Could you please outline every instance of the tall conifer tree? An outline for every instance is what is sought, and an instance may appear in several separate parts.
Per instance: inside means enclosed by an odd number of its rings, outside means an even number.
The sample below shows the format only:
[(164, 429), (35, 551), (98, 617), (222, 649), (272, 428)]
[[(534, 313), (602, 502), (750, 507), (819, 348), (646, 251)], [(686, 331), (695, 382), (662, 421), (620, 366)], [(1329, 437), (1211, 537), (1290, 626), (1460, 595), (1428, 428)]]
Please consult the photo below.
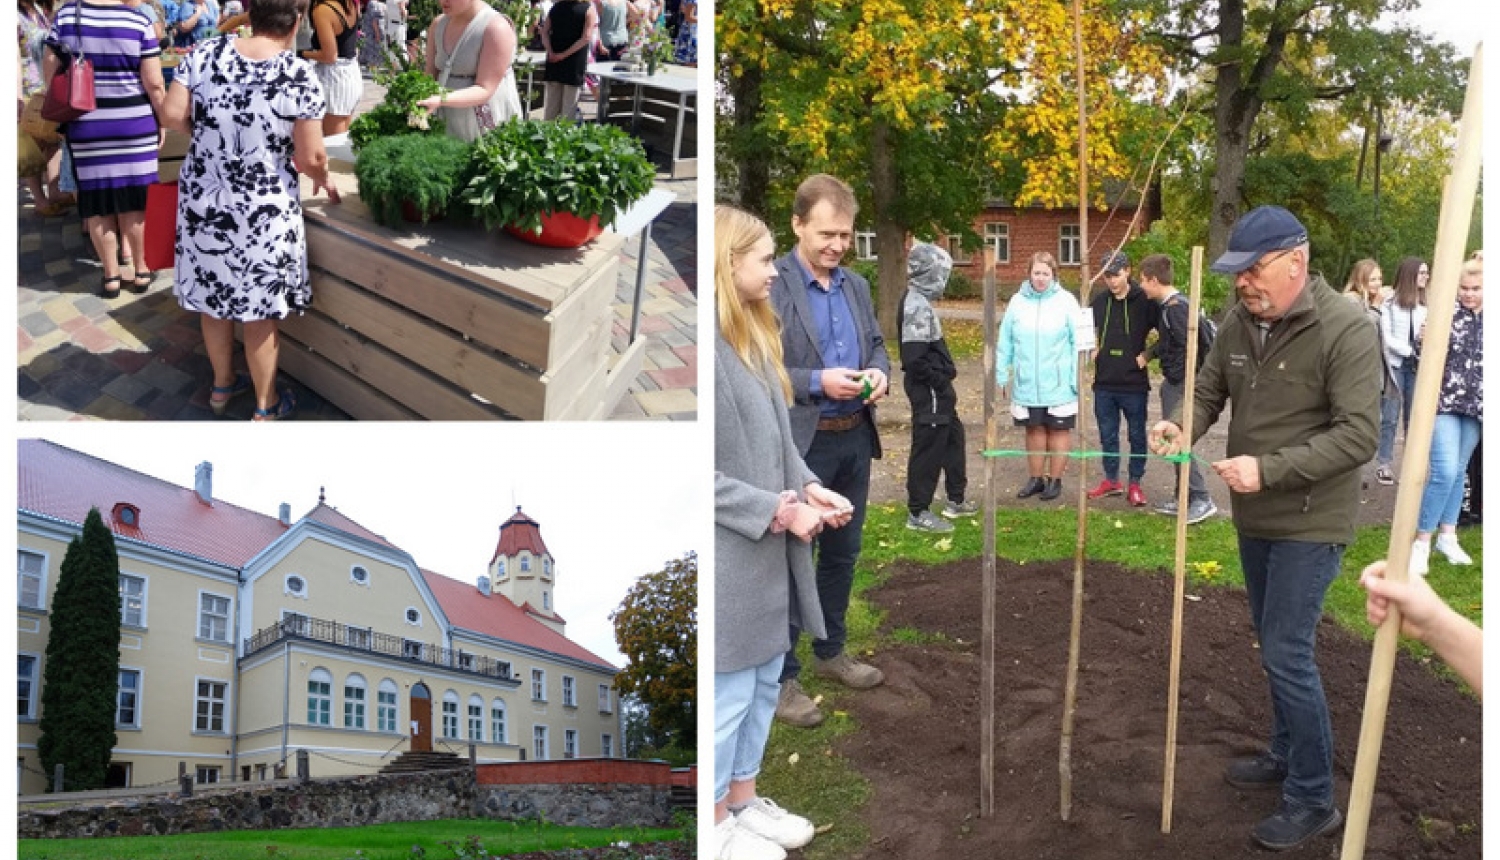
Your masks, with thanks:
[(71, 791), (104, 788), (115, 739), (121, 617), (118, 556), (112, 534), (96, 507), (88, 513), (81, 535), (71, 541), (62, 563), (52, 602), (41, 699), (39, 753), (50, 787), (56, 764), (64, 764), (64, 788)]

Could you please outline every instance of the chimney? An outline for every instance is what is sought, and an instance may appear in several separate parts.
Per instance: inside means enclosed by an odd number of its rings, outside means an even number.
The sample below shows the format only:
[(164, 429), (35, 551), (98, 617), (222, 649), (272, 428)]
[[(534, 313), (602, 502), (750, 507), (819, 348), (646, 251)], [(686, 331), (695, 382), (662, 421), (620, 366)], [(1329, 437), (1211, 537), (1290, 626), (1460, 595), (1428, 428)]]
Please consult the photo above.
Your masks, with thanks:
[(290, 525), (290, 513), (291, 511), (289, 503), (282, 502), (279, 507), (279, 521), (284, 525)]
[(212, 486), (212, 465), (208, 460), (197, 465), (195, 472), (195, 491), (203, 503), (211, 505), (213, 501)]
[(491, 596), (491, 585), (490, 578), (485, 575), (480, 575), (477, 582), (479, 591), (486, 596)]

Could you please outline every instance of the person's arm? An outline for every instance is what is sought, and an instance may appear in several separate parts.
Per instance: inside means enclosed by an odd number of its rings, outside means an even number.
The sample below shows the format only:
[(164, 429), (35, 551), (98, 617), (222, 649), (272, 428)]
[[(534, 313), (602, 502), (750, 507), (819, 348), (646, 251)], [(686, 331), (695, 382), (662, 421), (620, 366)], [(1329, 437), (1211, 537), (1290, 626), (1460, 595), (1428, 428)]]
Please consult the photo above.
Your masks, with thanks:
[[(438, 72), (436, 58), (436, 44), (437, 40), (434, 35), (438, 21), (445, 20), (445, 17), (440, 15), (428, 26), (428, 37), (425, 41), (425, 54), (424, 67), (428, 76), (438, 79)], [(423, 101), (432, 101), (431, 98)]]
[(1366, 567), (1360, 577), (1360, 583), (1367, 591), (1367, 619), (1378, 628), (1386, 621), (1391, 607), (1395, 606), (1401, 613), (1401, 633), (1429, 645), (1482, 699), (1483, 667), (1483, 630), (1454, 610), (1437, 595), (1423, 577), (1412, 577), (1402, 584), (1385, 579), (1386, 560), (1380, 560)]
[(550, 10), (549, 13), (541, 18), (538, 24), (538, 33), (547, 61), (555, 61), (552, 47), (550, 41)]
[(337, 192), (328, 182), (328, 157), (324, 144), (321, 117), (311, 119), (299, 118), (294, 123), (293, 130), (294, 160), (299, 172), (307, 175), (313, 182), (313, 195), (320, 189), (327, 190), (331, 199), (336, 203), (338, 199)]
[(159, 56), (154, 55), (140, 59), (140, 76), (143, 87), (154, 111), (160, 117), (163, 110), (167, 94)]
[(337, 48), (335, 31), (336, 13), (331, 4), (323, 3), (313, 10), (311, 20), (318, 39), (319, 48), (315, 50), (311, 48), (301, 51), (300, 56), (311, 61), (330, 65), (337, 61)]
[[(186, 134), (191, 134), (192, 130), (190, 120), (191, 93), (186, 83), (185, 70), (180, 70), (172, 85), (166, 89), (160, 106), (156, 107), (159, 124), (164, 128), (170, 129)], [(160, 77), (160, 70), (158, 65), (158, 77)]]
[(227, 15), (218, 23), (218, 29), (222, 32), (232, 32), (249, 24), (249, 17), (247, 12), (242, 12), (232, 15)]
[(598, 20), (595, 10), (591, 7), (586, 14), (585, 23), (582, 34), (579, 39), (566, 49), (550, 58), (555, 62), (566, 59), (589, 45)]
[(206, 13), (206, 4), (199, 0), (191, 5), (191, 12), (180, 18), (176, 26), (177, 32), (181, 34), (190, 34), (196, 29)]
[(418, 105), (431, 110), (440, 107), (471, 107), (487, 103), (508, 72), (516, 51), (517, 43), (515, 32), (504, 16), (496, 15), (486, 26), (480, 51), (475, 83), (467, 87), (419, 101)]

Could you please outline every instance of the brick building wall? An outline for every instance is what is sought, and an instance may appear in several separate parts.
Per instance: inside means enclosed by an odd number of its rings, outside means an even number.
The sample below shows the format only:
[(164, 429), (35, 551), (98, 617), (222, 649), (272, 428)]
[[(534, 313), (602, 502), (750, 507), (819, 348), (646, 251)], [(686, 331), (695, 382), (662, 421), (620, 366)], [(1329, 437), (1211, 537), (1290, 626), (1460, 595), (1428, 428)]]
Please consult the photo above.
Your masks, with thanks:
[[(996, 262), (997, 284), (1002, 295), (1009, 295), (1029, 274), (1029, 262), (1033, 253), (1046, 250), (1059, 260), (1061, 279), (1076, 286), (1080, 269), (1075, 250), (1082, 246), (1078, 239), (1078, 214), (1076, 209), (1022, 208), (993, 206), (986, 209), (975, 221), (974, 230), (988, 242), (998, 229), (1009, 252)], [(1092, 250), (1087, 250), (1091, 273), (1097, 273), (1099, 257), (1107, 250), (1117, 247), (1148, 229), (1156, 215), (1149, 210), (1143, 211), (1139, 230), (1127, 234), (1134, 208), (1121, 207), (1112, 218), (1107, 210), (1093, 210), (1088, 217)], [(954, 272), (964, 275), (977, 284), (983, 279), (983, 254), (976, 250), (965, 260), (956, 240), (950, 240), (949, 249), (955, 256)], [(1064, 254), (1065, 236), (1067, 241), (1069, 256)]]

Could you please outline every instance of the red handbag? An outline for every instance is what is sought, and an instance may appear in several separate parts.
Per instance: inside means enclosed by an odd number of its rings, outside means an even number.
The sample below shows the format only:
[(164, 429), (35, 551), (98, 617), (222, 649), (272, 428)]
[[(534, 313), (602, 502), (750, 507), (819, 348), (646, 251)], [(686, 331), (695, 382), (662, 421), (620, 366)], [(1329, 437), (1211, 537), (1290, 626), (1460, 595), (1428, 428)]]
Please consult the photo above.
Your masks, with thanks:
[(148, 186), (145, 213), (144, 238), (145, 242), (144, 255), (146, 268), (151, 271), (170, 269), (174, 266), (176, 232), (178, 209), (178, 182), (154, 182)]
[(66, 123), (96, 109), (93, 63), (81, 52), (81, 9), (75, 4), (78, 21), (79, 48), (67, 56), (64, 64), (49, 82), (41, 112), (44, 119), (59, 123)]

